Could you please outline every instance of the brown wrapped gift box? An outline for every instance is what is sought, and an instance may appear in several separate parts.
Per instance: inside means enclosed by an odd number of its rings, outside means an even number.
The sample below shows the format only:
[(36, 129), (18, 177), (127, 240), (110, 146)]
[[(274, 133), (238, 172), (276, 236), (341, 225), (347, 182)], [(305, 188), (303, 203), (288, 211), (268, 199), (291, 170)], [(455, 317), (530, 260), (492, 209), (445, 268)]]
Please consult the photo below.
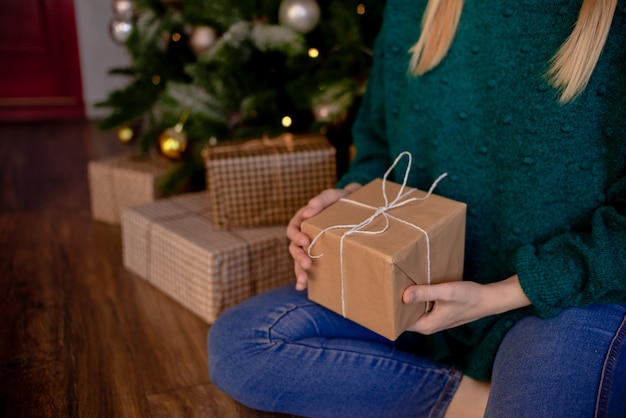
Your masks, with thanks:
[[(390, 209), (384, 214), (378, 215), (358, 233), (347, 234), (343, 239), (343, 253), (340, 249), (342, 236), (350, 227), (332, 229), (319, 233), (330, 226), (352, 226), (360, 223), (373, 215), (376, 209), (385, 205), (382, 190), (383, 180), (378, 179), (369, 183), (347, 197), (330, 206), (316, 216), (303, 223), (302, 230), (312, 238), (320, 236), (311, 248), (312, 256), (324, 255), (313, 259), (308, 282), (308, 295), (310, 299), (392, 340), (396, 339), (407, 327), (424, 313), (426, 307), (424, 303), (407, 305), (402, 303), (402, 294), (405, 288), (412, 284), (427, 284), (430, 269), (430, 284), (462, 279), (464, 253), (466, 205), (434, 194), (425, 199)], [(386, 189), (389, 202), (393, 201), (401, 186), (391, 182), (386, 182)], [(414, 189), (406, 198), (427, 196), (425, 192)]]
[(172, 167), (172, 163), (158, 156), (141, 156), (128, 154), (89, 162), (88, 169), (89, 185), (92, 215), (95, 220), (119, 226), (121, 210), (126, 207), (139, 205), (155, 201), (164, 195), (163, 191), (158, 187), (158, 183)]
[(242, 226), (286, 225), (298, 209), (304, 206), (310, 198), (324, 190), (333, 187), (336, 181), (336, 150), (322, 135), (296, 135), (286, 134), (276, 138), (245, 141), (227, 141), (206, 147), (204, 151), (208, 191), (211, 199), (212, 217), (215, 225), (222, 228)]
[(293, 262), (288, 252), (288, 244), (284, 227), (266, 227), (225, 231), (217, 231), (208, 217), (209, 206), (208, 195), (204, 192), (184, 194), (149, 204), (124, 209), (122, 217), (123, 260), (125, 267), (142, 277), (207, 322), (212, 323), (223, 310), (256, 294), (293, 281)]

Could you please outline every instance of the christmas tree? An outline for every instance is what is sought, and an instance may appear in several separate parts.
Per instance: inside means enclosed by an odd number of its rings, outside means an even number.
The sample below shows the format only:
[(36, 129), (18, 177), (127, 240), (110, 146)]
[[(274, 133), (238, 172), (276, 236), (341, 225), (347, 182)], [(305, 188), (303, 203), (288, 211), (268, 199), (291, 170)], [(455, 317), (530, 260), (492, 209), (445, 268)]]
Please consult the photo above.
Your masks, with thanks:
[(365, 88), (371, 64), (371, 49), (382, 18), (383, 1), (275, 0), (114, 0), (115, 19), (111, 23), (111, 35), (126, 47), (132, 58), (132, 69), (113, 69), (112, 73), (129, 75), (131, 81), (125, 88), (113, 92), (97, 106), (111, 108), (111, 115), (99, 123), (102, 129), (117, 129), (120, 140), (136, 140), (140, 152), (148, 153), (155, 149), (178, 163), (163, 185), (170, 188), (202, 171), (201, 150), (209, 143), (231, 139), (258, 138), (289, 132), (323, 132), (337, 148), (340, 172), (350, 143), (349, 125)]

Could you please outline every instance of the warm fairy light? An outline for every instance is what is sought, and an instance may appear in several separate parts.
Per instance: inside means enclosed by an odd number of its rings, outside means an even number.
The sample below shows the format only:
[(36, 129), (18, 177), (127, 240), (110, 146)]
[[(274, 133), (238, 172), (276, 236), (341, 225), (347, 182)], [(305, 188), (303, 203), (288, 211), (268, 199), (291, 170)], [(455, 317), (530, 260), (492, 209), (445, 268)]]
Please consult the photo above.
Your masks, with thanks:
[(151, 80), (154, 85), (158, 85), (159, 84), (161, 80), (159, 75), (153, 75), (151, 79)]
[(292, 121), (291, 117), (287, 116), (284, 116), (281, 122), (283, 127), (289, 127), (292, 125)]
[(308, 56), (311, 58), (317, 58), (319, 55), (319, 50), (315, 48), (310, 48), (308, 51)]
[(365, 5), (363, 4), (358, 4), (357, 9), (357, 14), (361, 15), (365, 14)]
[(181, 39), (181, 35), (178, 33), (173, 33), (171, 39), (175, 42), (179, 41)]

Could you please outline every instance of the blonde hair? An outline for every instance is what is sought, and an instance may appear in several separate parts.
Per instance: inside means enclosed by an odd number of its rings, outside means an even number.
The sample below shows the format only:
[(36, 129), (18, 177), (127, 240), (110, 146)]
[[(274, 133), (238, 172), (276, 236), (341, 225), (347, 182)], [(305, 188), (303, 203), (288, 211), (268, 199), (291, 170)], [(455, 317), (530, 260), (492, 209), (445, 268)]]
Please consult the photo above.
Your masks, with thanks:
[[(572, 102), (586, 87), (606, 41), (618, 0), (584, 0), (576, 23), (572, 32), (550, 61), (545, 76), (550, 84), (558, 90), (560, 103)], [(408, 51), (412, 54), (408, 70), (414, 75), (420, 76), (437, 66), (446, 55), (455, 36), (465, 0), (429, 0), (422, 19), (422, 29), (419, 39)]]

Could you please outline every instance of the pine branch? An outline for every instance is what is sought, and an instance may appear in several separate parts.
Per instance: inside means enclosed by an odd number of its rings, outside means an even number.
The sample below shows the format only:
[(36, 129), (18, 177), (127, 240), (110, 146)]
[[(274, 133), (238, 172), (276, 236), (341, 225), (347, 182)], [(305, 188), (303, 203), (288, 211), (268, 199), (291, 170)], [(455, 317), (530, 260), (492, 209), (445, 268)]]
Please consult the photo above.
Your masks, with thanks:
[[(299, 33), (279, 22), (278, 11), (283, 0), (134, 0), (138, 16), (132, 33), (124, 44), (132, 58), (132, 68), (112, 69), (110, 74), (127, 75), (131, 81), (127, 87), (111, 93), (107, 99), (95, 106), (111, 108), (111, 115), (99, 123), (102, 129), (112, 129), (131, 122), (142, 126), (137, 145), (144, 154), (158, 146), (158, 137), (166, 129), (175, 125), (183, 113), (188, 112), (189, 116), (184, 128), (188, 139), (188, 150), (167, 184), (171, 185), (201, 168), (198, 164), (202, 147), (211, 139), (251, 138), (282, 133), (326, 129), (330, 132), (347, 132), (341, 126), (352, 118), (365, 86), (371, 64), (371, 49), (382, 18), (383, 2), (373, 0), (359, 1), (317, 0), (322, 15), (315, 28), (306, 34)], [(202, 52), (194, 53), (191, 47), (194, 28), (207, 25), (215, 30), (218, 38)], [(281, 125), (282, 116), (291, 116), (293, 123), (289, 128)], [(309, 50), (318, 50), (318, 57), (309, 56)]]

